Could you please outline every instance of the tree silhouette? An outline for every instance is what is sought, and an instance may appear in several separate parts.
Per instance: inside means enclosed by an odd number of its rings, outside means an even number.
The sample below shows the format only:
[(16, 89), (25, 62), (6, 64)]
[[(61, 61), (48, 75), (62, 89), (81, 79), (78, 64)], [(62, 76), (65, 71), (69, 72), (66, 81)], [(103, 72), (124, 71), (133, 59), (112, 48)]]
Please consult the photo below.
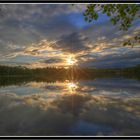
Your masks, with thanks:
[[(109, 17), (112, 24), (115, 25), (119, 25), (119, 29), (125, 31), (126, 31), (131, 27), (134, 22), (134, 21), (139, 20), (140, 16), (140, 4), (88, 4), (84, 13), (83, 12), (86, 21), (89, 22), (91, 22), (98, 19), (99, 16), (99, 12), (103, 14), (105, 14)], [(139, 43), (140, 45), (140, 33), (123, 43), (123, 46), (129, 45), (133, 47), (135, 43)]]
[[(99, 16), (99, 12), (103, 14), (106, 14), (109, 18), (110, 16), (110, 20), (113, 25), (119, 25), (120, 29), (121, 30), (126, 31), (131, 27), (134, 22), (135, 21), (140, 19), (140, 4), (88, 4), (87, 3), (85, 12), (83, 14), (87, 22), (91, 22), (95, 20), (98, 20)], [(136, 43), (140, 44), (140, 33), (137, 34), (137, 35), (128, 40), (123, 43), (123, 47), (124, 46), (128, 45), (133, 47)], [(0, 16), (5, 16), (4, 13), (4, 8), (3, 10), (1, 6), (0, 9)]]

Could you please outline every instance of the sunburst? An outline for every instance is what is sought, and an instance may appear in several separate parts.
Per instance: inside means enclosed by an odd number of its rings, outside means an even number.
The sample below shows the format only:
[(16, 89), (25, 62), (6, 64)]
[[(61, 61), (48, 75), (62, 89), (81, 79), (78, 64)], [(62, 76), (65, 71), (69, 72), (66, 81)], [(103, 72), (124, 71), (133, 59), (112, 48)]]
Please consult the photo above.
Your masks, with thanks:
[(69, 55), (71, 56), (68, 56), (66, 60), (66, 64), (70, 66), (74, 65), (78, 62), (77, 61), (74, 57), (75, 56)]

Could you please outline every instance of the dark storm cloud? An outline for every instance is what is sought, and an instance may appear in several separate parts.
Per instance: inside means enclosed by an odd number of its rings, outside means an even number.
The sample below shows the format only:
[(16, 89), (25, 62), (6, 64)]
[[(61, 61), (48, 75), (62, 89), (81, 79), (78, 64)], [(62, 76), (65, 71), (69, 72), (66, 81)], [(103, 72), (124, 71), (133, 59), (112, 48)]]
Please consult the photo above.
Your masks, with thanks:
[[(138, 48), (134, 48), (134, 51), (133, 49), (123, 48), (119, 49), (118, 47), (118, 50), (114, 50), (113, 52), (113, 50), (109, 51), (107, 49), (107, 54), (105, 53), (105, 49), (102, 53), (98, 53), (98, 55), (92, 56), (96, 59), (92, 59), (90, 60), (85, 62), (86, 63), (82, 62), (84, 63), (81, 62), (81, 66), (94, 66), (98, 68), (118, 68), (129, 67), (134, 66), (140, 64), (139, 61), (140, 63), (140, 49)], [(87, 61), (88, 60), (88, 56), (85, 57), (87, 57)]]
[(76, 53), (87, 50), (88, 48), (87, 44), (88, 40), (89, 39), (85, 36), (80, 34), (80, 33), (75, 32), (66, 36), (62, 36), (59, 41), (58, 40), (55, 46), (52, 46), (57, 49), (61, 49), (62, 51), (72, 53)]
[(53, 63), (51, 64), (55, 63), (59, 63), (64, 61), (60, 58), (52, 58), (42, 61), (47, 64), (50, 64)]
[(76, 26), (71, 23), (68, 18), (66, 13), (60, 15), (58, 15), (54, 17), (53, 16), (51, 20), (47, 20), (47, 24), (42, 23), (42, 25), (39, 24), (41, 23), (37, 23), (36, 28), (43, 33), (45, 34), (43, 35), (45, 35), (47, 39), (52, 40), (59, 39), (62, 35), (66, 36), (64, 35), (68, 35), (76, 31), (77, 31), (77, 30)]
[(98, 61), (94, 63), (96, 63), (100, 62), (102, 63), (98, 65), (101, 66), (101, 64), (103, 68), (103, 66), (106, 67), (117, 67), (115, 68), (124, 67), (129, 67), (134, 66), (140, 64), (139, 61), (140, 63), (140, 52), (139, 52), (140, 50), (136, 51), (133, 51), (133, 49), (131, 53), (131, 51), (125, 54), (120, 53), (119, 55), (119, 53), (117, 54), (106, 56), (103, 57), (97, 60)]
[[(74, 10), (73, 6), (67, 5), (60, 5), (54, 4), (50, 5), (36, 4), (24, 4), (20, 5), (14, 4), (2, 4), (4, 5), (0, 5), (0, 6), (2, 10), (2, 14), (0, 24), (0, 36), (2, 40), (6, 43), (8, 41), (14, 43), (12, 44), (17, 44), (21, 47), (26, 44), (36, 42), (46, 37), (49, 33), (51, 34), (55, 34), (55, 35), (61, 31), (66, 31), (66, 26), (67, 24), (69, 27), (67, 30), (72, 30), (71, 26), (67, 20), (63, 20), (63, 18), (62, 17), (60, 21), (59, 18), (54, 18), (61, 14), (63, 15), (64, 14), (76, 11)], [(60, 31), (58, 27), (58, 26), (60, 26)], [(65, 30), (62, 29), (63, 26)]]

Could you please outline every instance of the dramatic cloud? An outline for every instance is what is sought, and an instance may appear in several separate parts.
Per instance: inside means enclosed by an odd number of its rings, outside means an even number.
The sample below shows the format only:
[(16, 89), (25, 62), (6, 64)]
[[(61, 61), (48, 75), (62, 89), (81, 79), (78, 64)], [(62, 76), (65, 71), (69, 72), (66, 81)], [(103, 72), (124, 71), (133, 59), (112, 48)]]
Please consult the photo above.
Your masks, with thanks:
[[(22, 65), (35, 66), (40, 66), (55, 65), (62, 66), (65, 60), (68, 55), (72, 54), (79, 60), (78, 64), (82, 66), (109, 67), (120, 67), (125, 66), (125, 67), (139, 64), (139, 60), (138, 56), (135, 60), (130, 61), (132, 57), (136, 55), (132, 48), (126, 48), (134, 53), (134, 54), (130, 56), (129, 52), (127, 52), (129, 57), (128, 59), (123, 55), (125, 57), (124, 60), (121, 56), (121, 64), (119, 65), (120, 60), (119, 55), (122, 49), (123, 42), (132, 37), (138, 34), (140, 30), (138, 21), (136, 21), (130, 29), (126, 32), (119, 31), (118, 26), (113, 26), (110, 22), (108, 17), (104, 14), (100, 14), (99, 19), (92, 23), (88, 23), (84, 21), (84, 17), (82, 14), (85, 9), (86, 4), (77, 4), (73, 6), (69, 4), (60, 4), (62, 5), (54, 4), (24, 4), (20, 5), (16, 4), (1, 4), (0, 6), (2, 10), (1, 12), (0, 31), (0, 58), (1, 56), (0, 64)], [(120, 51), (116, 50), (111, 48), (120, 48)], [(107, 56), (108, 53), (111, 56)], [(137, 48), (139, 46), (136, 44)], [(114, 61), (112, 59), (113, 57)]]
[(79, 33), (73, 33), (67, 36), (64, 36), (64, 35), (59, 39), (61, 40), (57, 42), (56, 47), (55, 49), (59, 49), (65, 52), (68, 52), (74, 54), (82, 51), (86, 51), (88, 48), (87, 44), (86, 46), (88, 39), (89, 38), (82, 36), (84, 35), (80, 35)]
[(103, 52), (98, 53), (98, 55), (94, 57), (96, 57), (96, 59), (92, 61), (92, 60), (87, 61), (80, 65), (87, 66), (94, 66), (100, 68), (116, 68), (131, 67), (139, 64), (140, 60), (140, 48), (138, 47), (136, 47), (132, 49), (126, 48), (120, 48), (116, 49), (116, 48), (108, 50), (108, 49), (103, 51)]

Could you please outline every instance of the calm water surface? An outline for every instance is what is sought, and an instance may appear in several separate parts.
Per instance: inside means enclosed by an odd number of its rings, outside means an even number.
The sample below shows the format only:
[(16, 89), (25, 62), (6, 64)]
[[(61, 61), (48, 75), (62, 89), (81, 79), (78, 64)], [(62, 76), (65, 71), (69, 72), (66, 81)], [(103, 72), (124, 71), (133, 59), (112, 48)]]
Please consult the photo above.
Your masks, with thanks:
[(37, 82), (34, 81), (17, 85), (0, 86), (0, 135), (66, 135), (88, 135), (92, 136), (97, 135), (140, 135), (140, 81), (128, 79), (120, 78), (108, 78), (104, 79), (100, 79), (81, 81), (70, 81), (60, 82), (56, 81), (55, 83)]

